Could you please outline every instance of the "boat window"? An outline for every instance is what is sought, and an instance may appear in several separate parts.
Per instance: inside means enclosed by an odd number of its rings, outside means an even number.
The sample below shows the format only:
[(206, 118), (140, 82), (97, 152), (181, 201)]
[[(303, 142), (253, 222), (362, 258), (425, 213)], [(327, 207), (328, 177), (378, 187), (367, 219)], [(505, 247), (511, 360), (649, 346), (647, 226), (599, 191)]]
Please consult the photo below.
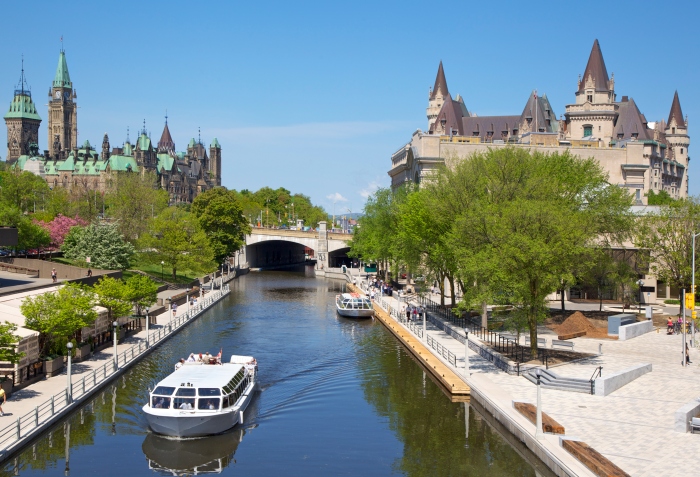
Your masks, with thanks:
[(151, 404), (153, 408), (163, 409), (167, 409), (170, 408), (171, 398), (167, 397), (153, 396)]
[(207, 397), (208, 396), (220, 396), (221, 392), (219, 388), (199, 388), (198, 390), (198, 394), (200, 397), (203, 396)]
[(176, 387), (157, 386), (153, 392), (153, 394), (168, 396), (172, 395)]
[(198, 409), (203, 410), (218, 410), (221, 400), (218, 398), (206, 398), (198, 400)]
[(184, 409), (182, 410), (190, 409), (194, 409), (195, 401), (195, 399), (191, 398), (174, 398), (174, 408), (177, 409)]
[(177, 391), (176, 395), (178, 396), (182, 396), (193, 397), (196, 395), (196, 389), (194, 388), (179, 388)]
[(223, 401), (222, 408), (228, 408), (229, 406), (229, 396), (224, 396)]

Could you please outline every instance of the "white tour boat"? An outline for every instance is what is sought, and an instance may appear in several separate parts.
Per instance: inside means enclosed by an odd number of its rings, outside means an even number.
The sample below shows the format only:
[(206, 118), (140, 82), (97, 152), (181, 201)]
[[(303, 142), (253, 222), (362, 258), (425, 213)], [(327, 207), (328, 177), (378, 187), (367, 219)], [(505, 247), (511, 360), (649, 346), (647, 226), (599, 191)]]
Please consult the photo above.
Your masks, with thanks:
[(179, 438), (204, 436), (222, 433), (243, 421), (243, 413), (252, 399), (255, 390), (257, 374), (257, 363), (253, 357), (232, 355), (229, 363), (217, 364), (206, 364), (199, 362), (188, 362), (157, 384), (149, 394), (149, 401), (143, 408), (150, 427), (156, 433)]
[(336, 307), (339, 315), (347, 317), (369, 317), (373, 316), (374, 312), (371, 300), (365, 296), (355, 293), (344, 293), (336, 296)]

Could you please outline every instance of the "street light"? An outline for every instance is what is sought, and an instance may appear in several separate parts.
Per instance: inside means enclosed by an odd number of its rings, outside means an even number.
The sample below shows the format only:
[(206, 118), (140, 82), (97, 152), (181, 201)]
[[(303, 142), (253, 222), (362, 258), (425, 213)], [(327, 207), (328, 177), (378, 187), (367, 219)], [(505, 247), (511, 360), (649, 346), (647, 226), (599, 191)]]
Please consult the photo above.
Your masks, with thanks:
[(163, 271), (164, 261), (161, 261), (161, 281), (164, 281), (163, 276)]
[(118, 322), (114, 320), (113, 325), (113, 333), (114, 351), (114, 355), (113, 360), (114, 368), (115, 372), (118, 368), (117, 342), (118, 328)]
[(186, 289), (187, 311), (188, 315), (189, 315), (190, 309), (190, 304), (189, 295), (190, 289), (188, 286)]
[(149, 313), (149, 309), (148, 307), (145, 309), (146, 313), (146, 348), (150, 347), (149, 346), (149, 324), (150, 320)]
[(72, 395), (71, 366), (71, 361), (73, 344), (69, 341), (66, 346), (68, 350), (67, 353), (67, 404), (72, 403)]
[(638, 307), (639, 309), (639, 313), (641, 313), (641, 307), (643, 296), (642, 287), (644, 283), (645, 282), (641, 279), (637, 281), (637, 285), (639, 286), (639, 303)]

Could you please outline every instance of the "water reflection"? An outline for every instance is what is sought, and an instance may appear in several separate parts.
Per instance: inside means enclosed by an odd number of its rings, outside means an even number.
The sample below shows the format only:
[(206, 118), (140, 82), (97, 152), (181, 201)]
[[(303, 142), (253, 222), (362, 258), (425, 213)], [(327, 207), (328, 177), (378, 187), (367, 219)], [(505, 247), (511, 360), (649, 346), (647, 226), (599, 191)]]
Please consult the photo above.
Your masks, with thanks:
[(231, 462), (235, 463), (234, 455), (244, 435), (244, 430), (240, 428), (220, 435), (204, 438), (184, 440), (176, 440), (150, 433), (147, 436), (142, 445), (142, 450), (148, 462), (149, 469), (165, 474), (170, 474), (179, 476), (196, 475), (208, 473), (221, 473)]

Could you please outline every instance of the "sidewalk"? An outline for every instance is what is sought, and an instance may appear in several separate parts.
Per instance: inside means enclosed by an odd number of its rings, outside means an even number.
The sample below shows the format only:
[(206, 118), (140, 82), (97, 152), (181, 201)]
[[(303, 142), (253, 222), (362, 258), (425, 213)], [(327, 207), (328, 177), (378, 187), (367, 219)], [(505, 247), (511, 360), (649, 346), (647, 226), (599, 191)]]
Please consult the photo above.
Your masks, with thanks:
[[(603, 366), (603, 376), (636, 364), (651, 363), (654, 370), (605, 397), (542, 388), (543, 410), (565, 427), (567, 436), (574, 436), (584, 441), (632, 476), (693, 476), (697, 474), (694, 458), (700, 451), (700, 435), (674, 431), (674, 414), (677, 409), (700, 396), (700, 351), (691, 348), (690, 357), (693, 364), (685, 369), (681, 365), (681, 336), (652, 332), (628, 341), (601, 340), (582, 338), (573, 339), (576, 351), (598, 354), (598, 343), (603, 343), (603, 355), (584, 361), (557, 366), (555, 372), (563, 376), (589, 379), (596, 366)], [(536, 403), (536, 386), (522, 377), (507, 374), (471, 350), (469, 354), (470, 376), (466, 381), (472, 388), (501, 406), (501, 412), (514, 419), (522, 417), (510, 407), (511, 400)], [(451, 366), (460, 376), (464, 376), (464, 345), (428, 323), (427, 334), (457, 356), (456, 367)], [(523, 427), (534, 434), (534, 426), (527, 420)], [(396, 298), (383, 297), (398, 306)], [(450, 364), (431, 350), (439, 358), (448, 365)]]

